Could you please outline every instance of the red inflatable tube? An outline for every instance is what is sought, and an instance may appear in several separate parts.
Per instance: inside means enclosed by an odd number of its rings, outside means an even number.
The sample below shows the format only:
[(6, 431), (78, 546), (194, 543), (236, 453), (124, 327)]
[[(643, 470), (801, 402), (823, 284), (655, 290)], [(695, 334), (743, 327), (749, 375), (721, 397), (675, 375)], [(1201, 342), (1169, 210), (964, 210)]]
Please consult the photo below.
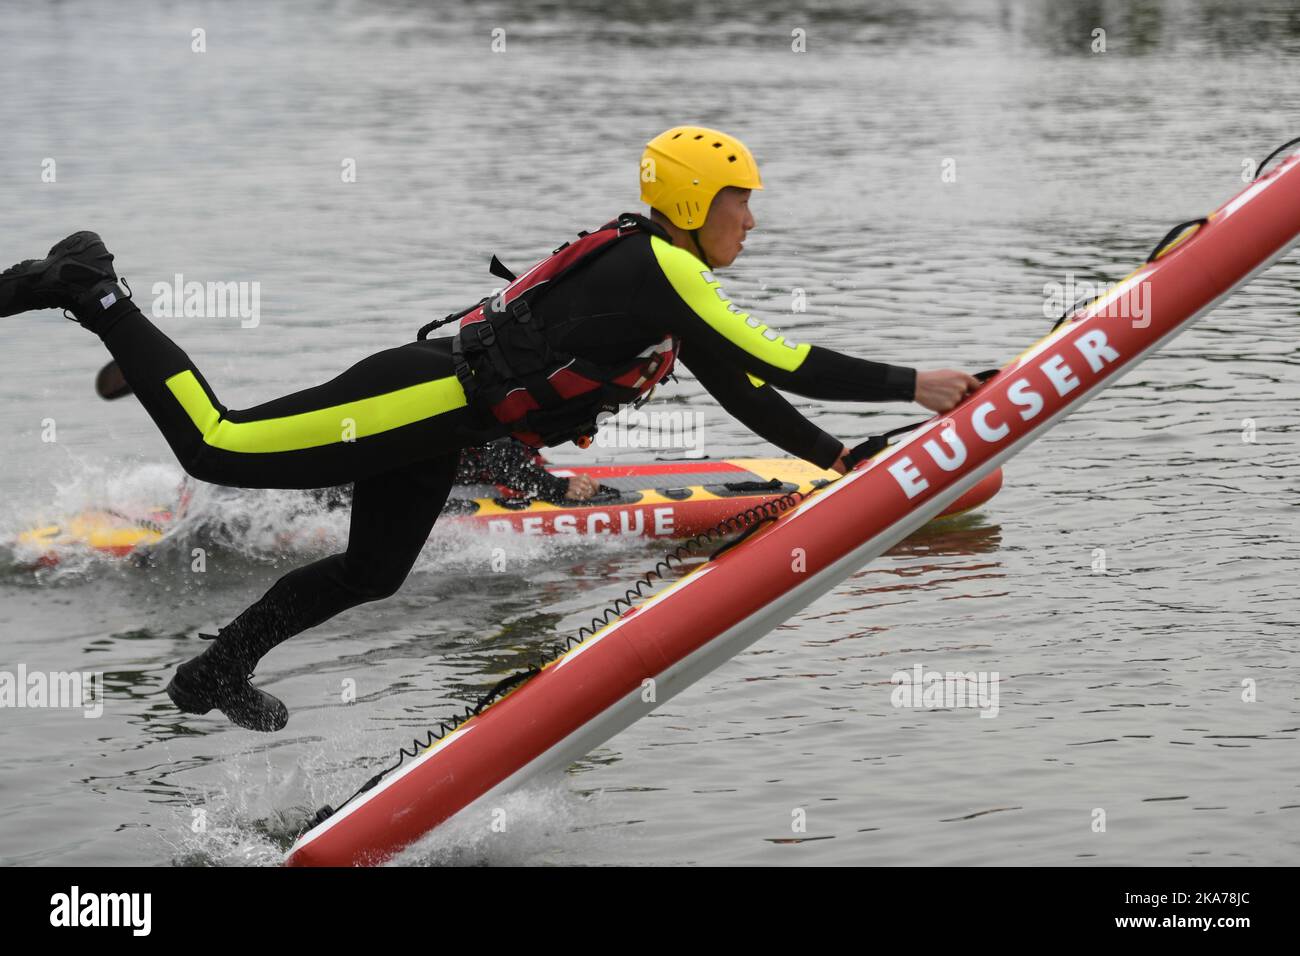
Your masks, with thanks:
[[(1300, 162), (1295, 155), (1212, 214), (1202, 227), (1187, 230), (1165, 252), (1011, 363), (948, 415), (934, 419), (721, 555), (630, 610), (302, 836), (288, 856), (289, 865), (354, 865), (380, 862), (454, 816), (481, 814), (487, 827), (493, 798), (537, 774), (563, 769), (743, 649), (948, 506), (1005, 461), (1277, 259), (1300, 240)], [(1147, 313), (1135, 319), (1112, 313), (1135, 290), (1142, 291)]]

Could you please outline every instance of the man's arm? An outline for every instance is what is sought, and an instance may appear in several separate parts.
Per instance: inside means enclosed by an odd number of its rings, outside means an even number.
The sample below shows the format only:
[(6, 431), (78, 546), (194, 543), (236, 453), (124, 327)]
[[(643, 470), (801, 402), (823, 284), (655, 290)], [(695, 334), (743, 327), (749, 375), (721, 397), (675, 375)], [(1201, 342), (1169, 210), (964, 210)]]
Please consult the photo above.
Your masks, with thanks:
[(832, 468), (845, 449), (842, 443), (810, 421), (791, 405), (772, 386), (762, 383), (755, 384), (746, 373), (684, 343), (677, 356), (721, 406), (752, 431), (791, 454), (824, 468)]
[(797, 345), (737, 308), (726, 298), (717, 279), (690, 253), (652, 236), (650, 247), (658, 269), (648, 270), (640, 298), (643, 307), (654, 311), (697, 357), (704, 354), (718, 363), (739, 368), (781, 389), (821, 400), (878, 401), (913, 401), (917, 396), (917, 370), (859, 359), (825, 348), (804, 344)]

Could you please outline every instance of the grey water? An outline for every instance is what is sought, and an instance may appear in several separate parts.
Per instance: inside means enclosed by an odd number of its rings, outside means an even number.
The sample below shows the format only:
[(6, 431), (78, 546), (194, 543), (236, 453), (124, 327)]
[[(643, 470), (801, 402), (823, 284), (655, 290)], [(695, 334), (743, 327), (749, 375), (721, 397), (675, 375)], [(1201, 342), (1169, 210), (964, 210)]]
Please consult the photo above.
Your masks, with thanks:
[[(975, 370), (1003, 365), (1047, 332), (1051, 283), (1120, 280), (1174, 223), (1204, 214), (1243, 187), (1243, 172), (1300, 129), (1300, 10), (1288, 2), (828, 2), (794, 13), (781, 3), (435, 4), (373, 0), (149, 4), (4, 4), (0, 30), (0, 266), (36, 256), (77, 228), (101, 231), (141, 301), (172, 280), (258, 283), (258, 317), (158, 318), (233, 408), (312, 385), (490, 291), (489, 255), (522, 265), (637, 202), (637, 163), (643, 142), (672, 124), (698, 122), (739, 134), (758, 156), (766, 188), (752, 199), (758, 225), (736, 266), (719, 275), (734, 300), (794, 337), (892, 364)], [(1008, 464), (1005, 489), (973, 518), (908, 541), (546, 786), (511, 796), (506, 833), (453, 825), (402, 855), (407, 864), (1294, 864), (1300, 861), (1300, 598), (1299, 255), (1293, 254)], [(310, 812), (347, 795), (400, 747), (586, 622), (664, 550), (646, 541), (512, 539), (495, 571), (492, 540), (439, 527), (403, 591), (294, 638), (263, 660), (256, 679), (290, 705), (290, 726), (271, 737), (176, 713), (161, 691), (177, 663), (305, 555), (276, 549), (284, 503), (274, 497), (247, 502), (248, 533), (214, 545), (198, 573), (189, 540), (165, 541), (150, 566), (78, 553), (36, 568), (14, 547), (0, 552), (0, 670), (103, 672), (103, 709), (0, 708), (0, 861), (9, 864), (275, 865)], [(139, 406), (98, 401), (90, 385), (106, 354), (94, 338), (49, 310), (0, 320), (0, 540), (92, 507), (138, 505), (170, 494), (181, 473)], [(999, 709), (894, 707), (892, 674), (923, 670), (998, 673)], [(776, 455), (685, 377), (655, 404), (702, 413), (710, 455)], [(917, 406), (828, 404), (791, 400), (847, 443), (924, 415)], [(344, 519), (322, 514), (315, 550), (338, 546)], [(553, 458), (585, 461), (571, 445)]]

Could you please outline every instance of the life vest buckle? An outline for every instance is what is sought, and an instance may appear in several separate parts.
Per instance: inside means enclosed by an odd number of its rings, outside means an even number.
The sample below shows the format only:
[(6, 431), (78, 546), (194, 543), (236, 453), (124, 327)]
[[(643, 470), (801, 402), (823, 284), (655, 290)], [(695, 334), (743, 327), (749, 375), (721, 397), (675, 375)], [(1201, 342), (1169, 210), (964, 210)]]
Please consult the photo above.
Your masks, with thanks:
[(531, 309), (526, 299), (518, 298), (508, 307), (514, 314), (518, 322), (522, 324), (527, 324), (532, 318), (532, 314)]
[(468, 399), (476, 389), (476, 384), (473, 373), (467, 362), (462, 362), (455, 364), (455, 373)]
[(481, 321), (469, 325), (466, 330), (474, 330), (476, 340), (479, 347), (483, 349), (489, 348), (496, 342), (496, 331), (493, 325), (488, 321)]
[(452, 353), (454, 373), (462, 386), (468, 400), (472, 400), (478, 390), (478, 385), (471, 367), (465, 357), (461, 333), (452, 338)]

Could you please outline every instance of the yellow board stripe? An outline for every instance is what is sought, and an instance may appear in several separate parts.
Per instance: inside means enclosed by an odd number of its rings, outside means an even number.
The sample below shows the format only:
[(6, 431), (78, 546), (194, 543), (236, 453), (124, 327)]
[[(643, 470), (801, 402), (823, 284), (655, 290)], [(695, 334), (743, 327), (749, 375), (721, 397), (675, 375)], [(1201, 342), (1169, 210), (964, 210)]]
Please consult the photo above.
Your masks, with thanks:
[(206, 444), (224, 451), (255, 454), (293, 451), (339, 443), (348, 435), (354, 438), (373, 436), (465, 406), (467, 402), (463, 388), (456, 376), (444, 377), (371, 397), (298, 414), (247, 422), (233, 422), (222, 418), (192, 371), (187, 370), (167, 379), (165, 383), (201, 434)]
[(795, 345), (785, 342), (783, 336), (767, 337), (768, 327), (757, 323), (751, 324), (749, 314), (732, 308), (730, 300), (724, 297), (720, 283), (716, 281), (697, 257), (653, 235), (651, 246), (662, 271), (681, 299), (712, 328), (744, 351), (770, 365), (792, 373), (802, 364), (810, 349), (808, 344)]

